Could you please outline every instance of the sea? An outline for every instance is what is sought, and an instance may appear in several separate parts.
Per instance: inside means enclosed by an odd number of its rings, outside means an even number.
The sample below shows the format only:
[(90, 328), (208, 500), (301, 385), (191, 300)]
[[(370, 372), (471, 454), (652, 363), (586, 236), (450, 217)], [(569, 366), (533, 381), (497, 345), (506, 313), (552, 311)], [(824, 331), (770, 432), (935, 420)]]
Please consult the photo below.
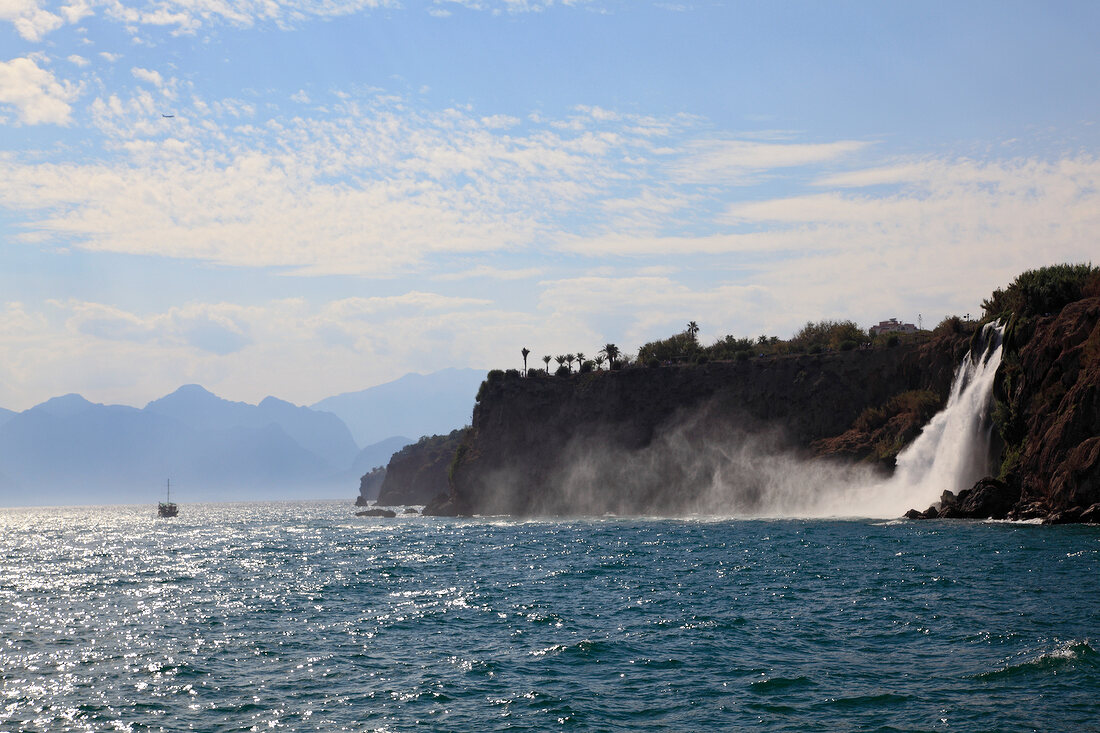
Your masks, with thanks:
[(519, 521), (501, 518), (357, 517), (350, 502), (182, 504), (179, 518), (159, 519), (153, 506), (0, 509), (0, 731), (589, 731), (1100, 731), (1100, 528), (994, 522), (615, 517)]

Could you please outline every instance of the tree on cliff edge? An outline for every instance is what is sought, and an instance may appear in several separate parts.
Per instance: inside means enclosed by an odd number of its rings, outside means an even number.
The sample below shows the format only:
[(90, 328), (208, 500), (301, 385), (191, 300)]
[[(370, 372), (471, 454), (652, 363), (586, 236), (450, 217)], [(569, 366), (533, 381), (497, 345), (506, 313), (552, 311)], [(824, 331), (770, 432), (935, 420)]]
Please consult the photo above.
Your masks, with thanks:
[(620, 354), (619, 348), (615, 344), (607, 343), (600, 352), (607, 358), (609, 365), (609, 370), (613, 370), (615, 368), (617, 360)]
[(531, 351), (524, 346), (521, 351), (524, 367), (524, 376), (527, 377), (527, 358)]
[(693, 344), (696, 344), (696, 336), (699, 331), (699, 327), (697, 323), (692, 320), (687, 325), (687, 331), (691, 338)]

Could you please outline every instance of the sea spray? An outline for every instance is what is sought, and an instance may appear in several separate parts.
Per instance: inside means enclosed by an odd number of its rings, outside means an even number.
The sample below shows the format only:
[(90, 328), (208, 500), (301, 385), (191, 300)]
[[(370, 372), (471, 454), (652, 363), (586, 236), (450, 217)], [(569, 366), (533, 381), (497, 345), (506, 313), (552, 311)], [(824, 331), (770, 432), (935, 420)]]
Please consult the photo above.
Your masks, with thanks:
[(516, 510), (507, 500), (516, 495), (517, 474), (507, 470), (487, 481), (487, 505), (503, 513), (589, 516), (606, 514), (683, 516), (691, 514), (736, 517), (856, 517), (897, 518), (911, 507), (924, 507), (936, 501), (945, 489), (959, 492), (989, 472), (990, 404), (993, 381), (1000, 362), (1002, 328), (988, 324), (974, 340), (974, 347), (957, 367), (947, 406), (926, 425), (917, 440), (899, 456), (897, 471), (887, 478), (873, 465), (812, 458), (791, 449), (780, 429), (738, 424), (714, 402), (685, 410), (655, 432), (648, 445), (640, 449), (622, 448), (588, 434), (578, 435), (564, 448), (560, 465), (549, 482), (554, 490), (538, 493), (533, 503)]
[[(887, 479), (876, 478), (867, 467), (838, 464), (826, 461), (805, 461), (789, 453), (761, 451), (751, 438), (741, 440), (739, 450), (754, 457), (753, 461), (731, 461), (715, 473), (720, 479), (710, 493), (711, 506), (722, 506), (737, 516), (816, 517), (898, 517), (911, 507), (923, 508), (937, 501), (944, 490), (956, 492), (970, 487), (989, 472), (992, 423), (990, 413), (991, 396), (996, 373), (1001, 361), (1003, 328), (998, 322), (985, 325), (968, 354), (957, 367), (946, 407), (929, 421), (915, 441), (898, 455), (896, 473)], [(731, 491), (726, 476), (744, 470), (750, 462), (757, 489), (754, 505), (746, 511), (742, 491)]]

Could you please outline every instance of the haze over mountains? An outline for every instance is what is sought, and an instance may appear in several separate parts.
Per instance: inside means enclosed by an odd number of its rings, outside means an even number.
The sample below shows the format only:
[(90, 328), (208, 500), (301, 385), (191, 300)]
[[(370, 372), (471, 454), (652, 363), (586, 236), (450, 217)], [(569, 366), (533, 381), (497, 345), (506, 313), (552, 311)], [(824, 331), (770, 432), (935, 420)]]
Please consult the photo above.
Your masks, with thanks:
[[(447, 370), (435, 374), (409, 375), (391, 383), (327, 399), (310, 409), (269, 396), (256, 405), (222, 399), (198, 385), (187, 385), (141, 408), (96, 404), (74, 394), (57, 397), (20, 413), (0, 408), (0, 506), (153, 502), (162, 497), (166, 478), (172, 478), (173, 498), (184, 503), (192, 501), (355, 497), (359, 476), (374, 466), (386, 463), (390, 455), (421, 435), (444, 432), (467, 423), (482, 372), (477, 370)], [(345, 422), (354, 421), (360, 441)]]

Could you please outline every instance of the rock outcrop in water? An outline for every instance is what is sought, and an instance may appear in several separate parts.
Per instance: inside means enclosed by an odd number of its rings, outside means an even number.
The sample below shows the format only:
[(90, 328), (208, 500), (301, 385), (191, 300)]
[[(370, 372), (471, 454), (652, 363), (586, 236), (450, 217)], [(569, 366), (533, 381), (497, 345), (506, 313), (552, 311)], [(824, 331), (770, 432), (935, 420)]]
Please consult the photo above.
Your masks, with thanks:
[(366, 506), (370, 502), (376, 500), (379, 494), (386, 475), (386, 468), (383, 466), (378, 466), (373, 469), (362, 476), (360, 480), (359, 496), (356, 499), (355, 506)]
[[(766, 442), (768, 451), (793, 450), (807, 456), (890, 464), (927, 410), (923, 403), (943, 404), (957, 363), (966, 352), (970, 333), (965, 330), (891, 348), (760, 358), (752, 360), (581, 374), (566, 378), (516, 378), (500, 373), (483, 384), (470, 431), (458, 449), (447, 501), (433, 502), (428, 512), (469, 514), (682, 513), (698, 506), (719, 472), (728, 470), (717, 455), (701, 458), (700, 449), (723, 445), (722, 436), (752, 436), (753, 442)], [(740, 499), (752, 503), (751, 488)]]

